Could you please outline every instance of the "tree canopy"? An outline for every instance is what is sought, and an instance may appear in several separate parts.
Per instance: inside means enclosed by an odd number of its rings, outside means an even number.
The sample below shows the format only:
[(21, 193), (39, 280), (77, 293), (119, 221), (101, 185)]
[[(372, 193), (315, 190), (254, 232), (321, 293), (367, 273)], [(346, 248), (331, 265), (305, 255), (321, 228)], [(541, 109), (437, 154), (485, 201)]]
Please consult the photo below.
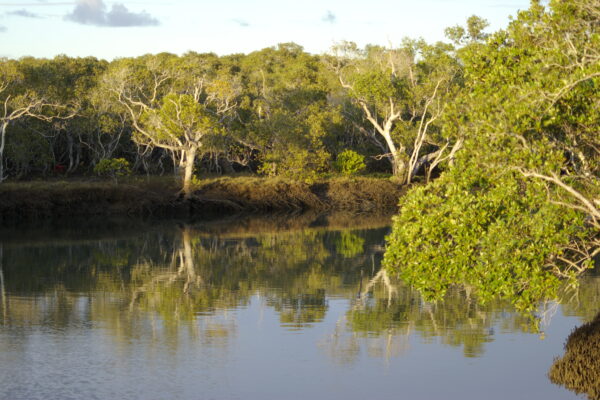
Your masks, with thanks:
[(464, 66), (465, 86), (458, 98), (460, 106), (448, 113), (447, 123), (458, 123), (465, 142), (453, 165), (435, 183), (412, 190), (400, 203), (401, 211), (395, 220), (385, 261), (388, 268), (435, 297), (441, 295), (452, 285), (463, 284), (474, 288), (483, 299), (498, 295), (512, 298), (516, 305), (525, 309), (535, 308), (538, 301), (555, 293), (560, 277), (572, 280), (593, 264), (593, 258), (600, 252), (598, 207), (600, 196), (598, 161), (600, 160), (598, 126), (599, 79), (597, 58), (599, 31), (599, 2), (572, 0), (551, 2), (547, 9), (536, 1), (504, 30), (494, 33), (483, 43), (469, 43), (458, 52)]

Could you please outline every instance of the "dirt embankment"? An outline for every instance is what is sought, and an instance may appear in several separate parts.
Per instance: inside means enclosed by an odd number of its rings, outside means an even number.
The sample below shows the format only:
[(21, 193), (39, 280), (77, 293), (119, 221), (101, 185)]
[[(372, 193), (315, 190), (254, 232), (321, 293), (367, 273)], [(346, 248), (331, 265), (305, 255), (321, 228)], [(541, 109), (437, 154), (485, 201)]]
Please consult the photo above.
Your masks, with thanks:
[(304, 211), (308, 210), (329, 211), (345, 211), (362, 213), (385, 212), (393, 211), (397, 206), (398, 200), (403, 191), (403, 187), (387, 179), (371, 178), (336, 178), (310, 184), (288, 180), (274, 179), (248, 178), (241, 180), (225, 178), (206, 183), (196, 191), (194, 198), (191, 200), (193, 209), (204, 209), (265, 212), (272, 211)]
[(179, 215), (230, 214), (241, 212), (257, 213), (274, 212), (331, 211), (345, 211), (355, 213), (389, 213), (395, 210), (400, 196), (403, 192), (403, 187), (387, 179), (375, 178), (334, 178), (311, 184), (289, 180), (253, 177), (230, 178), (226, 177), (206, 181), (199, 185), (191, 199), (184, 201), (179, 193), (177, 185), (169, 180), (146, 181), (142, 180), (116, 184), (105, 182), (41, 182), (7, 183), (0, 185), (0, 220), (72, 216), (86, 216), (153, 215), (158, 216)]

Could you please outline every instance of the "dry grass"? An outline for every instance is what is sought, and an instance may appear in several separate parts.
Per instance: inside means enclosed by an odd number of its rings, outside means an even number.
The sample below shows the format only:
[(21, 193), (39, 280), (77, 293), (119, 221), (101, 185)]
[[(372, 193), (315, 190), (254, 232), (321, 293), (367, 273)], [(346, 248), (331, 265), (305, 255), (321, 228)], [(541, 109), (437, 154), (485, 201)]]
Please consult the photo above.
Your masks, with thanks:
[(117, 184), (106, 181), (61, 180), (53, 181), (39, 181), (4, 183), (0, 185), (0, 213), (2, 219), (13, 218), (32, 218), (52, 216), (118, 215), (148, 214), (159, 211), (164, 211), (174, 206), (177, 192), (177, 186), (172, 180), (154, 179), (147, 181), (139, 179), (130, 179)]
[(361, 177), (355, 178), (331, 178), (310, 184), (287, 179), (240, 176), (212, 178), (200, 182), (192, 199), (185, 203), (179, 194), (180, 184), (172, 177), (131, 177), (116, 184), (111, 181), (91, 180), (59, 180), (49, 181), (7, 182), (0, 184), (0, 219), (33, 218), (52, 216), (121, 215), (169, 215), (250, 212), (276, 212), (297, 213), (309, 210), (324, 211), (345, 211), (355, 213), (371, 213), (388, 214), (394, 211), (403, 188), (389, 179)]
[(312, 183), (276, 178), (240, 177), (238, 178), (221, 178), (207, 181), (198, 187), (194, 200), (200, 207), (220, 209), (259, 211), (275, 211), (279, 210), (298, 211), (310, 210), (329, 211), (351, 211), (357, 213), (390, 212), (395, 210), (400, 196), (403, 192), (403, 187), (388, 179), (359, 177), (355, 178), (332, 178)]

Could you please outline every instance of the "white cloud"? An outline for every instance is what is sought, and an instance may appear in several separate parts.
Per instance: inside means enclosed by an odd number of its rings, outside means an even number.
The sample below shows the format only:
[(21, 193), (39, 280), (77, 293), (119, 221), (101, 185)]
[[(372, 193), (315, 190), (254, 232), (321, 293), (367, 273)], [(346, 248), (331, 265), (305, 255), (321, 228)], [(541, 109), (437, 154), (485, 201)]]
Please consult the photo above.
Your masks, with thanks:
[(137, 13), (131, 12), (122, 4), (113, 4), (109, 12), (103, 0), (78, 0), (77, 4), (72, 12), (65, 16), (66, 19), (80, 24), (111, 27), (158, 26), (160, 22), (145, 11)]
[(241, 19), (233, 19), (232, 21), (239, 25), (241, 27), (248, 27), (250, 26), (249, 22), (246, 21)]
[(322, 21), (328, 23), (332, 24), (336, 22), (336, 16), (332, 11), (328, 10), (326, 14), (322, 17)]
[(17, 16), (29, 18), (41, 18), (41, 16), (37, 14), (31, 12), (24, 9), (19, 9), (21, 10), (10, 11), (5, 14), (12, 16)]

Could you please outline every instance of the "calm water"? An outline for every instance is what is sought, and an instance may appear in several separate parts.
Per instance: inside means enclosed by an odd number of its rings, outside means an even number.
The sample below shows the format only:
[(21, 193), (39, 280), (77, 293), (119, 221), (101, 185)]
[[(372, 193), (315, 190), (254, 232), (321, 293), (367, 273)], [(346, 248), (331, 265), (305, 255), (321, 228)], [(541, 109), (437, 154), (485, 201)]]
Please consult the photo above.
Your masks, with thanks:
[[(0, 393), (0, 399), (332, 399), (561, 399), (582, 398), (548, 381), (547, 373), (555, 357), (563, 355), (563, 344), (573, 328), (600, 312), (600, 277), (586, 276), (578, 293), (566, 295), (563, 305), (547, 304), (540, 312), (539, 331), (528, 317), (516, 313), (508, 303), (499, 301), (482, 307), (463, 290), (452, 290), (443, 303), (427, 304), (414, 290), (379, 273), (387, 219), (308, 218), (300, 219), (250, 219), (185, 225), (176, 223), (75, 225), (71, 229), (51, 226), (27, 230), (1, 230)], [(342, 229), (350, 224), (361, 229)]]

